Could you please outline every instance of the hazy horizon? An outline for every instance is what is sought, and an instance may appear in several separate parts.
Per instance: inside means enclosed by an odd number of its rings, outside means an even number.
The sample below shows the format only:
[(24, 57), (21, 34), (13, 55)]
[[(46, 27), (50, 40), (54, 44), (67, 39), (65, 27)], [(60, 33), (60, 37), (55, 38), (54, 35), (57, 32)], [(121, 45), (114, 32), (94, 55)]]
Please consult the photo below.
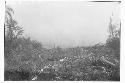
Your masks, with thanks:
[(12, 2), (7, 2), (7, 6), (8, 4), (13, 10), (14, 8), (14, 17), (18, 24), (23, 27), (24, 31), (24, 35), (27, 36), (31, 37), (31, 39), (34, 39), (39, 41), (42, 42), (43, 46), (44, 45), (54, 46), (52, 45), (63, 47), (82, 46), (94, 45), (95, 44), (101, 42), (101, 43), (105, 43), (106, 40), (108, 35), (108, 28), (109, 20), (113, 13), (113, 19), (114, 21), (118, 21), (120, 16), (120, 4), (116, 3), (97, 3), (77, 1), (71, 2), (72, 1), (68, 2), (69, 1), (64, 2), (58, 1), (60, 2), (55, 1), (51, 2), (52, 1), (40, 1), (42, 2), (28, 1), (23, 2), (19, 1), (15, 2), (10, 1)]

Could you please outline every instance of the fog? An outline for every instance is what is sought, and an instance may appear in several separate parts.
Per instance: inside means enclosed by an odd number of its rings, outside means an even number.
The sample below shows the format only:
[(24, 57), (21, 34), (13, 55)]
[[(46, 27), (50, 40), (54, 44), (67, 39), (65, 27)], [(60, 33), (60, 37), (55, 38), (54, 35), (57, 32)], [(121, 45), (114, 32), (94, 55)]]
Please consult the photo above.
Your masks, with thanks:
[(16, 19), (19, 24), (19, 25), (23, 27), (24, 31), (24, 36), (28, 36), (32, 38), (30, 39), (34, 39), (39, 41), (43, 43), (43, 45), (54, 46), (52, 45), (64, 47), (80, 46), (84, 46), (93, 45), (100, 42), (104, 44), (106, 40), (108, 35), (108, 29), (109, 19), (112, 15), (113, 13), (113, 17), (114, 21), (118, 21), (119, 20), (120, 4), (116, 3), (98, 3), (77, 1), (71, 2), (72, 1), (68, 2), (69, 1), (64, 2), (58, 1), (60, 2), (55, 1), (51, 2), (47, 1), (37, 2), (31, 2), (26, 1), (21, 2), (17, 1), (19, 2), (7, 2), (7, 5), (14, 9), (14, 15), (15, 21)]

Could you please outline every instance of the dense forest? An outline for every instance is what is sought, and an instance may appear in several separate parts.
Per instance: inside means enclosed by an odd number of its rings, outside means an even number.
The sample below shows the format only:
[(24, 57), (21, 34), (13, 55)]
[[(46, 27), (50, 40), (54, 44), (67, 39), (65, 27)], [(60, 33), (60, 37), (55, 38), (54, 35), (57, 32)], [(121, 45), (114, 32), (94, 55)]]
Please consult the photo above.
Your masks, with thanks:
[(14, 10), (6, 5), (5, 10), (5, 19), (4, 28), (5, 32), (4, 36), (4, 80), (7, 81), (58, 81), (120, 81), (120, 31), (121, 33), (120, 28), (121, 28), (120, 23), (118, 24), (113, 24), (112, 20), (114, 19), (110, 18), (109, 28), (108, 29), (109, 35), (107, 39), (106, 43), (99, 43), (95, 45), (86, 47), (82, 46), (73, 47), (68, 48), (54, 47), (50, 49), (45, 48), (39, 41), (33, 40), (30, 39), (23, 36), (23, 31), (24, 31), (22, 27), (18, 25), (17, 21), (13, 18)]

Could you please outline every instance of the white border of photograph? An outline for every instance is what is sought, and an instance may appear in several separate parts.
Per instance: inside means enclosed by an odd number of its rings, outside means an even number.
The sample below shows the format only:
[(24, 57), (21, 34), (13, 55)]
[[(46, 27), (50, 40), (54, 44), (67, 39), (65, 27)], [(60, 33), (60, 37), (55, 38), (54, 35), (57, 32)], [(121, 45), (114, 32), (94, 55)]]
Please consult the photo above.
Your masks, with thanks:
[[(4, 25), (4, 21), (5, 9), (5, 1), (18, 1), (20, 4), (20, 1), (121, 1), (121, 25), (122, 23), (121, 28), (121, 53), (120, 57), (121, 55), (120, 60), (120, 81), (121, 83), (125, 82), (125, 76), (124, 78), (125, 70), (125, 36), (124, 38), (125, 34), (125, 1), (123, 0), (0, 0), (0, 83), (5, 83), (3, 82), (7, 83), (5, 82), (10, 83), (17, 83), (17, 81), (8, 81), (4, 81), (4, 27), (3, 29)], [(20, 83), (27, 83), (29, 82), (34, 83), (38, 82), (37, 83), (45, 82), (44, 83), (52, 82), (50, 83), (59, 83), (57, 82), (62, 83), (70, 83), (68, 82), (73, 83), (74, 83), (78, 82), (76, 83), (85, 82), (87, 83), (100, 82), (98, 83), (103, 82), (109, 83), (113, 83), (116, 81), (18, 81)]]

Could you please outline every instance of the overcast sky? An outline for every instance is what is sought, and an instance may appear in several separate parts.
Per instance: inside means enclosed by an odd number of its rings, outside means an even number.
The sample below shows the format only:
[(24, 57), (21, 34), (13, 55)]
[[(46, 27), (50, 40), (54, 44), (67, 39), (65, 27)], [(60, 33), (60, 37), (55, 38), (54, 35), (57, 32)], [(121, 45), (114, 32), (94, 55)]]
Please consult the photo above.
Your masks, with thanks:
[(82, 46), (92, 45), (96, 43), (100, 42), (104, 43), (107, 38), (108, 33), (107, 33), (109, 21), (109, 19), (113, 12), (113, 17), (114, 21), (115, 21), (119, 20), (120, 4), (116, 3), (102, 3), (82, 2), (83, 1), (75, 2), (77, 1), (73, 2), (54, 2), (34, 2), (28, 2), (24, 1), (26, 2), (7, 2), (7, 6), (8, 5), (14, 9), (14, 18), (16, 19), (20, 26), (22, 26), (25, 31), (25, 35), (29, 36), (33, 39), (35, 39), (47, 45), (53, 45), (53, 44), (65, 47), (70, 46), (77, 46), (84, 45)]

